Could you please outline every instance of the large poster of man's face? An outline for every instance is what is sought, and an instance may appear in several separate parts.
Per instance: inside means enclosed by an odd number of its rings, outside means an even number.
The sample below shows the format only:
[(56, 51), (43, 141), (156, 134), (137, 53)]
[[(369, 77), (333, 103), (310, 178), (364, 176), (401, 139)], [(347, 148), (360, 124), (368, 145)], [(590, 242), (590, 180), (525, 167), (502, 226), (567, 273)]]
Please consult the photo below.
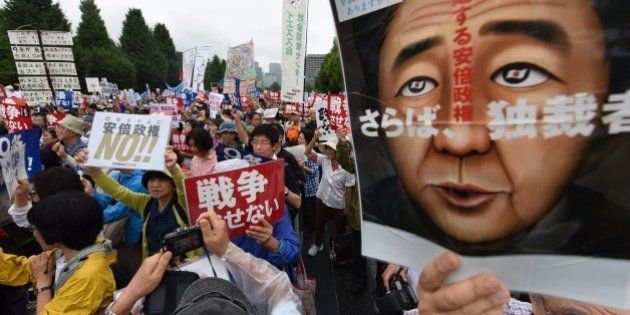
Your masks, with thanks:
[[(479, 266), (491, 261), (509, 264), (522, 255), (530, 255), (529, 279), (518, 279), (505, 270), (504, 276), (521, 288), (543, 291), (531, 278), (545, 279), (549, 270), (535, 264), (560, 257), (562, 263), (584, 258), (587, 263), (560, 274), (576, 281), (550, 285), (552, 292), (582, 299), (590, 293), (564, 289), (581, 282), (573, 273), (588, 270), (602, 261), (611, 263), (607, 276), (614, 272), (627, 284), (630, 273), (626, 259), (630, 257), (630, 21), (630, 0), (404, 0), (374, 11), (343, 1), (331, 0), (337, 27), (349, 103), (358, 170), (363, 220), (364, 254), (378, 259), (420, 266), (445, 248), (470, 257), (471, 265)], [(480, 264), (480, 257), (494, 256)]]

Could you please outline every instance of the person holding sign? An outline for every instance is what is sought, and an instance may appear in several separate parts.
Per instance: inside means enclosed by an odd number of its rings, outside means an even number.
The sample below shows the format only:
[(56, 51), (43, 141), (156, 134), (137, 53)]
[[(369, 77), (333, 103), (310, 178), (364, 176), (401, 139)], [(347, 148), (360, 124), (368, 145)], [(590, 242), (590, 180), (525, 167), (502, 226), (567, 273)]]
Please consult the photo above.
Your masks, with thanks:
[(188, 213), (183, 184), (184, 175), (177, 163), (177, 157), (174, 151), (168, 147), (165, 154), (165, 161), (166, 171), (146, 171), (142, 178), (142, 184), (148, 190), (150, 194), (136, 193), (126, 188), (103, 172), (99, 168), (89, 167), (84, 164), (88, 161), (88, 154), (87, 149), (78, 154), (77, 161), (87, 174), (91, 176), (99, 187), (113, 198), (121, 202), (127, 206), (139, 212), (143, 219), (144, 223), (141, 236), (143, 257), (145, 258), (161, 249), (160, 242), (164, 236), (180, 227), (188, 227)]
[(97, 314), (103, 311), (112, 300), (115, 289), (115, 280), (110, 266), (116, 262), (116, 253), (107, 246), (96, 241), (103, 226), (102, 210), (97, 202), (82, 191), (64, 191), (45, 198), (28, 212), (28, 218), (35, 238), (44, 250), (40, 255), (29, 257), (16, 256), (4, 253), (0, 248), (0, 285), (19, 286), (33, 284), (37, 298), (37, 314)]
[(346, 224), (346, 195), (350, 195), (352, 188), (355, 184), (355, 177), (340, 166), (337, 160), (337, 151), (338, 139), (336, 138), (324, 142), (324, 154), (313, 152), (313, 148), (316, 142), (322, 133), (318, 130), (315, 136), (306, 147), (304, 152), (307, 157), (322, 167), (322, 179), (317, 189), (316, 223), (313, 243), (308, 252), (309, 256), (316, 256), (318, 252), (323, 250), (323, 235), (328, 217), (332, 215), (334, 219), (336, 235), (340, 235), (345, 232)]

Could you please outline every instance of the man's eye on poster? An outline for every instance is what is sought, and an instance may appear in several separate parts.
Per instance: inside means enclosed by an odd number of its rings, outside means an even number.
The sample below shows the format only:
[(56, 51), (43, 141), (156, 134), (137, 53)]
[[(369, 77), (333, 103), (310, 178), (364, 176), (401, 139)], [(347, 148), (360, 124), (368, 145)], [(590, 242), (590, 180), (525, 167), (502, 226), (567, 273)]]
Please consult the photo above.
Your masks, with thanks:
[(630, 159), (630, 41), (627, 14), (630, 10), (630, 1), (544, 0), (459, 0), (367, 1), (367, 5), (357, 5), (352, 1), (331, 0), (339, 38), (360, 184), (363, 225), (363, 255), (420, 269), (447, 248), (463, 255), (462, 270), (453, 278), (457, 281), (486, 270), (496, 273), (512, 290), (554, 295), (621, 308), (630, 306), (627, 289), (630, 276), (630, 199), (626, 198), (630, 182), (628, 163)]

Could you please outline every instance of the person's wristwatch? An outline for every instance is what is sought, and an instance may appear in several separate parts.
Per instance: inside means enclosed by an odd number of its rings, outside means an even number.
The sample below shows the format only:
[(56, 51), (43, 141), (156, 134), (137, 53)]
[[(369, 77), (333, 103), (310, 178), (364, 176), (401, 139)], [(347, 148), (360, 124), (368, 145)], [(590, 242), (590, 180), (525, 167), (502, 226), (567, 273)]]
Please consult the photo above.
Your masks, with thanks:
[(35, 290), (35, 295), (38, 295), (47, 290), (52, 290), (52, 287), (50, 286), (45, 286), (40, 288), (39, 288)]

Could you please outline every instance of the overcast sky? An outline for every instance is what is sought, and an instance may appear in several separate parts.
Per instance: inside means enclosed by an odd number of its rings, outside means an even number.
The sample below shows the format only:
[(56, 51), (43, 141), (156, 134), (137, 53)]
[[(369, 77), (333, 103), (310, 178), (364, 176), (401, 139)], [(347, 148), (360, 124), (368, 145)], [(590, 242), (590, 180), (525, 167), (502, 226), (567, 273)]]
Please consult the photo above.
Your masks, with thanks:
[[(164, 23), (169, 30), (178, 51), (183, 51), (196, 46), (212, 46), (212, 53), (224, 58), (226, 57), (228, 46), (233, 46), (254, 38), (256, 60), (266, 73), (269, 62), (281, 62), (282, 16), (282, 0), (178, 0), (174, 1), (154, 0), (95, 0), (111, 38), (118, 42), (126, 13), (131, 7), (141, 9), (148, 24), (152, 27), (157, 23)], [(308, 18), (307, 53), (326, 53), (330, 50), (335, 33), (329, 2), (325, 0), (310, 0)], [(80, 21), (79, 0), (58, 0), (71, 25), (74, 33)]]

